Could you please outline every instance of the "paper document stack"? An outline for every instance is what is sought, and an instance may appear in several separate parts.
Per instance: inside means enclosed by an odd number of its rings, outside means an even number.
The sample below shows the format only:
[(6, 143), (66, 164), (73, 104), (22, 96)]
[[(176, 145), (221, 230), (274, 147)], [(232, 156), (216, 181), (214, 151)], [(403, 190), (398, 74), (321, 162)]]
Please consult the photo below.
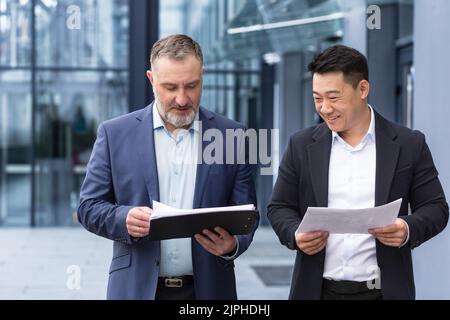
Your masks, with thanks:
[(306, 212), (296, 232), (297, 233), (302, 233), (314, 231), (327, 231), (330, 233), (344, 234), (342, 233), (364, 234), (368, 234), (368, 229), (378, 227), (382, 227), (393, 223), (398, 216), (400, 207), (402, 202), (402, 198), (384, 205), (376, 207), (359, 209), (341, 209), (317, 207), (309, 207)]

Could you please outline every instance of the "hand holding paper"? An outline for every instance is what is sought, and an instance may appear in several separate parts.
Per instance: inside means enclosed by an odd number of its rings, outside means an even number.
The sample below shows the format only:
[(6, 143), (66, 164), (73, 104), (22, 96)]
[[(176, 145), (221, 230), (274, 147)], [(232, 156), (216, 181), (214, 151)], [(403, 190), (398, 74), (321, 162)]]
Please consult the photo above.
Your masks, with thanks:
[(384, 227), (369, 229), (369, 233), (376, 237), (379, 241), (388, 246), (399, 247), (403, 245), (408, 236), (409, 228), (405, 220), (401, 219), (402, 218), (397, 218), (393, 224)]
[(298, 248), (307, 254), (310, 255), (316, 254), (325, 248), (329, 235), (329, 233), (325, 231), (314, 231), (316, 232), (300, 233), (296, 233), (295, 238)]
[(127, 213), (126, 222), (127, 231), (132, 237), (139, 238), (147, 236), (149, 234), (150, 222), (150, 217), (152, 213), (152, 209), (148, 207), (134, 207)]
[(337, 209), (331, 208), (309, 207), (306, 212), (304, 217), (297, 230), (296, 233), (303, 233), (315, 231), (327, 231), (330, 233), (336, 233), (340, 234), (344, 233), (363, 234), (367, 234), (369, 229), (383, 227), (393, 224), (396, 220), (401, 205), (402, 199), (397, 200), (382, 206), (362, 209)]

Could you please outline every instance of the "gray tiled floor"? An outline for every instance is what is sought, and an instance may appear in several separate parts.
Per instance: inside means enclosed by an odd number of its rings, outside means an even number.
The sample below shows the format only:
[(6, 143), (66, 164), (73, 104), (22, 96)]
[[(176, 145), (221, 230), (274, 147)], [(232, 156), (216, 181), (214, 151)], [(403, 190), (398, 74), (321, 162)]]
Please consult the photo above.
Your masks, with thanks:
[[(0, 299), (105, 299), (107, 280), (107, 275), (112, 249), (111, 241), (94, 235), (81, 228), (45, 228), (39, 229), (0, 228)], [(286, 284), (290, 276), (290, 269), (286, 266), (293, 266), (294, 253), (280, 245), (273, 232), (270, 228), (260, 227), (257, 232), (253, 243), (249, 250), (236, 260), (236, 273), (238, 289), (238, 295), (240, 299), (287, 299), (289, 287), (285, 285), (266, 286), (264, 281), (256, 274), (254, 266), (262, 266), (264, 270), (263, 278), (270, 276), (272, 267), (279, 284)], [(78, 270), (81, 276), (78, 288), (73, 276)], [(275, 269), (279, 266), (285, 268)]]

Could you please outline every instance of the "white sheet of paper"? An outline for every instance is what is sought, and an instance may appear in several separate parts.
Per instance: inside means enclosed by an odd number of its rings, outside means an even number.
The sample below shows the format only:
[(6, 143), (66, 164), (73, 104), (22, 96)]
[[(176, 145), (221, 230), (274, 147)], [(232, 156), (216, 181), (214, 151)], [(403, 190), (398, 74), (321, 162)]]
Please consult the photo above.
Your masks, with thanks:
[(205, 213), (214, 212), (226, 212), (254, 210), (255, 206), (252, 204), (232, 206), (220, 207), (216, 207), (196, 209), (180, 209), (174, 208), (154, 200), (153, 201), (153, 212), (151, 216), (151, 220), (153, 219), (157, 219), (162, 217), (173, 216), (191, 214)]
[(309, 207), (306, 212), (304, 217), (297, 230), (296, 233), (301, 233), (313, 231), (327, 231), (330, 233), (342, 234), (344, 233), (367, 234), (369, 228), (380, 227), (388, 225), (394, 222), (398, 215), (402, 200), (401, 198), (390, 203), (378, 207), (359, 209), (339, 209), (319, 207)]

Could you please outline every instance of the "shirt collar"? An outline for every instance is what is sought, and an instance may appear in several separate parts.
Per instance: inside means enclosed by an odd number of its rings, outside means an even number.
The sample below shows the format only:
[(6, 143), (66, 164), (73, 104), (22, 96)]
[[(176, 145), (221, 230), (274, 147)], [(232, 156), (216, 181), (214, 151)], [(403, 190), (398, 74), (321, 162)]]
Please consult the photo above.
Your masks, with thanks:
[(152, 114), (153, 112), (153, 126), (154, 130), (158, 129), (159, 128), (164, 127), (164, 123), (161, 117), (157, 108), (156, 102), (155, 100), (153, 107)]
[[(157, 107), (157, 103), (155, 99), (153, 106), (153, 126), (154, 130), (161, 128), (165, 128), (167, 130), (159, 112)], [(199, 112), (197, 112), (195, 116), (194, 120), (190, 127), (189, 126), (188, 131), (193, 130), (198, 132), (199, 130)]]
[[(369, 107), (371, 114), (371, 118), (369, 126), (368, 131), (362, 140), (363, 141), (368, 138), (371, 138), (375, 143), (375, 118), (373, 108), (369, 105), (367, 106)], [(332, 131), (332, 139), (333, 143), (337, 138), (340, 138), (339, 134), (336, 132)]]
[(371, 112), (371, 119), (368, 131), (367, 136), (373, 139), (374, 142), (375, 140), (375, 117), (373, 108), (369, 105), (368, 106)]

